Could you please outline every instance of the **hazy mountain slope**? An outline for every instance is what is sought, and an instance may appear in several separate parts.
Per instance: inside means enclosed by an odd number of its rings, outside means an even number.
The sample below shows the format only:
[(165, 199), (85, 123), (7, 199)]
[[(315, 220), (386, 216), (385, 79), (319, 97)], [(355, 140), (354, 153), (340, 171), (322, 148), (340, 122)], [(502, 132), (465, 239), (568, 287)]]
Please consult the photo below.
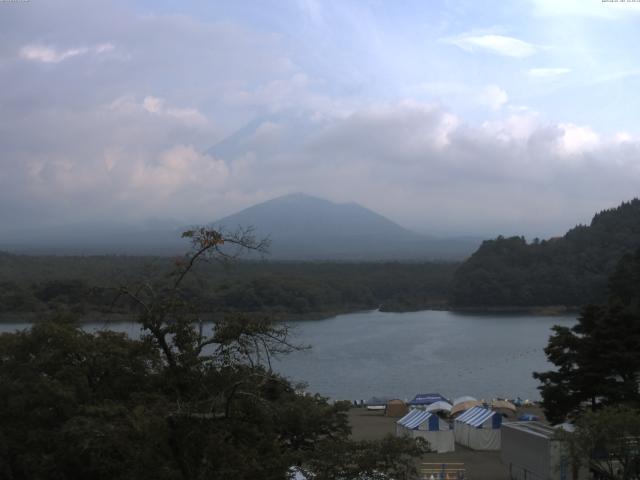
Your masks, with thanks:
[(393, 259), (406, 260), (410, 259), (439, 258), (445, 259), (462, 258), (470, 253), (478, 243), (471, 239), (448, 239), (444, 240), (423, 236), (408, 230), (380, 215), (355, 203), (339, 204), (302, 194), (291, 194), (253, 206), (215, 222), (215, 226), (232, 230), (240, 226), (253, 226), (258, 237), (269, 236), (271, 242), (270, 257), (281, 259), (328, 259), (347, 260), (370, 259)]
[(4, 232), (0, 232), (0, 249), (16, 253), (37, 254), (85, 255), (104, 254), (153, 255), (172, 255), (184, 252), (188, 247), (188, 243), (180, 237), (183, 230), (170, 222), (149, 222), (138, 225), (119, 223), (86, 222), (54, 227), (39, 226)]
[(228, 161), (232, 161), (253, 151), (258, 150), (263, 153), (274, 153), (293, 149), (300, 146), (309, 139), (311, 132), (317, 132), (320, 125), (311, 121), (308, 116), (292, 110), (288, 110), (275, 114), (270, 114), (257, 117), (221, 140), (205, 152), (210, 155)]
[[(271, 237), (270, 253), (266, 258), (294, 260), (461, 260), (471, 254), (481, 241), (473, 238), (441, 239), (424, 236), (407, 230), (381, 215), (354, 203), (340, 204), (302, 194), (292, 194), (255, 205), (215, 222), (214, 226), (232, 231), (240, 227), (254, 226), (258, 237)], [(151, 221), (139, 225), (92, 223), (78, 224), (59, 227), (35, 227), (12, 232), (0, 232), (0, 249), (18, 253), (41, 254), (100, 254), (173, 255), (183, 253), (189, 248), (188, 242), (181, 238), (181, 233), (189, 227), (170, 222)]]
[(453, 283), (453, 302), (460, 306), (525, 306), (558, 305), (578, 306), (590, 303), (602, 303), (607, 297), (607, 280), (623, 255), (634, 252), (640, 245), (640, 200), (635, 199), (612, 209), (603, 211), (595, 215), (589, 226), (580, 225), (570, 230), (562, 237), (528, 244), (522, 237), (500, 238), (483, 242), (481, 246), (457, 271)]
[(290, 237), (326, 236), (377, 235), (419, 238), (420, 236), (396, 224), (383, 216), (378, 214), (355, 203), (339, 204), (307, 195), (298, 193), (279, 197), (250, 207), (216, 222), (225, 226), (238, 225), (253, 225), (257, 230), (274, 235), (285, 234)]

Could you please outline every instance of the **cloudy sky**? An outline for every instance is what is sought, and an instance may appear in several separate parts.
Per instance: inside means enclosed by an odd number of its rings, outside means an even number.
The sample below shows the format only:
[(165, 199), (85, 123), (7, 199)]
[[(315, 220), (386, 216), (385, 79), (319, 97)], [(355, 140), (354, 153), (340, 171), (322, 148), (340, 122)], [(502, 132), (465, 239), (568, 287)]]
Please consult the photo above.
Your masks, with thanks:
[(447, 1), (286, 0), (224, 1), (50, 1), (0, 2), (0, 221), (7, 230), (32, 224), (59, 225), (88, 221), (138, 222), (150, 218), (197, 222), (215, 219), (255, 203), (286, 193), (303, 192), (341, 202), (356, 201), (418, 231), (446, 234), (549, 236), (559, 234), (579, 222), (588, 222), (593, 213), (640, 194), (640, 60), (640, 3), (612, 3), (599, 0)]

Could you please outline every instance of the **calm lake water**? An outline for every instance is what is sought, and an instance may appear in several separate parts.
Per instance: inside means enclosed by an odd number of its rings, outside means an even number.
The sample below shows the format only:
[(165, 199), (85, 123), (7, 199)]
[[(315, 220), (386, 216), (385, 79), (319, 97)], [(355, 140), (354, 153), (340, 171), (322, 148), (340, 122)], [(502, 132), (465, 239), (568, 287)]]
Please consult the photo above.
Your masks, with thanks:
[[(324, 320), (291, 322), (294, 342), (313, 346), (310, 350), (295, 352), (278, 360), (273, 367), (294, 381), (307, 381), (309, 390), (336, 399), (366, 399), (372, 396), (391, 396), (410, 399), (418, 392), (438, 392), (450, 397), (469, 395), (479, 398), (510, 397), (519, 396), (524, 399), (538, 399), (537, 384), (530, 373), (550, 369), (543, 352), (554, 324), (569, 326), (575, 323), (575, 316), (546, 316), (495, 314), (480, 315), (462, 314), (444, 311), (425, 311), (405, 313), (391, 313), (372, 311), (335, 316)], [(139, 335), (139, 326), (135, 324), (108, 324), (111, 329), (128, 332), (132, 336)], [(0, 331), (10, 331), (28, 326), (24, 324), (1, 324)], [(106, 328), (104, 323), (88, 324), (88, 329)]]

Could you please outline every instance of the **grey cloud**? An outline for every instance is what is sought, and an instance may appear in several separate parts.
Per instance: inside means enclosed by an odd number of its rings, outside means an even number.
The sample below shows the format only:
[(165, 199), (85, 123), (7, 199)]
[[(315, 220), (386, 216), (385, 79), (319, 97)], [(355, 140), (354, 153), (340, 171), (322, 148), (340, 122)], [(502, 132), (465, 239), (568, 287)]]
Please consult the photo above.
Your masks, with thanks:
[[(569, 155), (562, 147), (573, 126), (536, 124), (524, 137), (520, 131), (510, 137), (507, 125), (499, 139), (493, 130), (448, 120), (450, 113), (442, 109), (399, 104), (381, 116), (379, 112), (362, 112), (329, 128), (329, 133), (314, 138), (312, 158), (333, 158), (338, 166), (333, 182), (343, 187), (340, 197), (355, 195), (361, 201), (414, 227), (455, 231), (519, 233), (546, 235), (557, 234), (579, 222), (588, 221), (594, 212), (636, 195), (640, 177), (640, 142), (636, 140), (621, 143), (614, 139), (602, 139), (596, 144), (589, 143), (586, 151)], [(331, 183), (332, 173), (326, 172), (324, 180)], [(444, 135), (446, 143), (438, 143)]]
[[(210, 220), (274, 196), (299, 190), (340, 201), (358, 201), (410, 227), (431, 232), (550, 235), (560, 233), (579, 221), (588, 221), (592, 213), (636, 195), (640, 177), (640, 144), (637, 139), (621, 141), (604, 137), (583, 127), (544, 123), (525, 114), (478, 124), (466, 122), (441, 106), (410, 101), (371, 102), (364, 99), (328, 95), (320, 82), (298, 67), (280, 38), (229, 24), (208, 23), (181, 16), (139, 16), (121, 4), (85, 2), (31, 3), (23, 9), (14, 9), (0, 20), (6, 40), (0, 47), (0, 71), (6, 87), (0, 90), (0, 143), (4, 146), (0, 164), (0, 222), (11, 227), (36, 222), (58, 223), (85, 220), (137, 221), (149, 217), (175, 217), (188, 222)], [(114, 49), (102, 54), (79, 54), (58, 62), (33, 62), (19, 57), (24, 45), (51, 45), (57, 53), (111, 43)], [(207, 149), (255, 118), (252, 126), (221, 148)]]

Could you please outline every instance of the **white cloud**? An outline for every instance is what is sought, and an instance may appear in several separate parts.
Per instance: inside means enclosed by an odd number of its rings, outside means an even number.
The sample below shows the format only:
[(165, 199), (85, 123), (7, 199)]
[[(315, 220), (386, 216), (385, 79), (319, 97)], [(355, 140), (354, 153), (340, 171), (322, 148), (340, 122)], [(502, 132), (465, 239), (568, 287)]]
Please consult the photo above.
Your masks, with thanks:
[(456, 82), (433, 82), (429, 83), (423, 83), (415, 86), (410, 89), (411, 92), (420, 96), (426, 95), (432, 98), (440, 99), (446, 104), (450, 104), (452, 100), (457, 100), (469, 105), (478, 106), (496, 111), (506, 105), (509, 99), (507, 92), (499, 86), (494, 84), (482, 86), (477, 86)]
[(59, 51), (52, 47), (33, 45), (29, 45), (23, 47), (20, 51), (20, 56), (24, 59), (34, 61), (39, 61), (45, 63), (58, 63), (68, 58), (84, 54), (88, 52), (88, 48), (77, 48)]
[(568, 123), (563, 123), (558, 125), (559, 128), (562, 132), (562, 136), (558, 138), (558, 146), (560, 154), (571, 155), (582, 154), (593, 150), (600, 146), (601, 141), (600, 136), (589, 127), (585, 126), (579, 126)]
[(614, 138), (616, 142), (621, 143), (628, 143), (633, 142), (638, 140), (636, 139), (635, 139), (633, 135), (628, 132), (619, 132), (615, 134)]
[(200, 112), (194, 108), (169, 108), (165, 110), (166, 115), (175, 118), (184, 123), (193, 126), (203, 126), (208, 123), (208, 119)]
[(110, 110), (124, 114), (131, 115), (142, 112), (142, 111), (167, 118), (173, 118), (185, 124), (193, 126), (205, 126), (208, 122), (206, 116), (196, 109), (192, 108), (165, 107), (165, 99), (150, 95), (146, 95), (140, 103), (132, 96), (124, 96), (117, 99), (106, 107)]
[(490, 85), (482, 89), (480, 93), (479, 99), (479, 103), (488, 107), (493, 110), (498, 110), (508, 102), (508, 96), (506, 91), (496, 85)]
[[(533, 64), (511, 61), (500, 78), (478, 62), (493, 59), (455, 55), (448, 49), (421, 50), (419, 56), (393, 42), (355, 50), (349, 35), (339, 36), (346, 63), (336, 62), (331, 49), (310, 50), (309, 44), (291, 45), (289, 31), (259, 32), (240, 22), (211, 23), (187, 16), (157, 15), (142, 17), (123, 6), (115, 11), (106, 3), (95, 7), (82, 2), (45, 5), (16, 22), (2, 17), (5, 57), (53, 64), (64, 62), (65, 68), (49, 68), (24, 80), (24, 62), (2, 61), (6, 88), (0, 92), (0, 104), (10, 121), (0, 133), (3, 149), (0, 172), (0, 204), (13, 207), (0, 212), (2, 225), (49, 220), (60, 223), (90, 218), (134, 220), (151, 216), (167, 216), (203, 222), (284, 192), (305, 191), (337, 200), (360, 202), (409, 225), (462, 231), (499, 233), (506, 225), (516, 232), (525, 227), (541, 236), (553, 225), (572, 226), (582, 211), (589, 213), (636, 195), (640, 177), (640, 141), (635, 133), (606, 137), (591, 126), (548, 123), (531, 111), (542, 105), (524, 85), (509, 83), (536, 65), (542, 68), (530, 75), (550, 74), (554, 68), (573, 64), (556, 57)], [(444, 40), (465, 50), (519, 58), (529, 57), (544, 47), (495, 32), (471, 32)], [(200, 154), (247, 123), (256, 127), (233, 145), (233, 154)], [(399, 101), (393, 83), (429, 81), (412, 93), (419, 98), (444, 96), (435, 103)], [(401, 52), (407, 68), (396, 69), (379, 60)], [(307, 2), (308, 21), (322, 20), (319, 2)], [(471, 122), (441, 106), (450, 104), (478, 119)], [(72, 61), (124, 56), (132, 62)], [(571, 119), (571, 109), (562, 104), (562, 117)], [(614, 73), (625, 65), (618, 62), (610, 69)], [(512, 105), (513, 101), (530, 103), (530, 107)], [(82, 5), (84, 15), (70, 15)], [(622, 75), (637, 75), (635, 70), (624, 70)], [(547, 28), (538, 38), (550, 38)], [(363, 56), (350, 63), (356, 51)], [(417, 64), (432, 66), (418, 71)]]
[(533, 113), (520, 113), (495, 121), (487, 121), (482, 124), (483, 129), (489, 137), (492, 137), (504, 142), (509, 142), (527, 140), (540, 126), (540, 122), (537, 115)]
[(556, 67), (554, 68), (532, 68), (528, 70), (528, 75), (535, 77), (554, 77), (564, 75), (572, 70), (568, 68)]
[(137, 192), (147, 205), (152, 205), (160, 199), (168, 201), (175, 200), (176, 193), (186, 190), (194, 190), (202, 194), (202, 190), (219, 188), (226, 182), (229, 172), (225, 163), (208, 155), (199, 152), (189, 145), (176, 145), (160, 153), (157, 158), (150, 161), (127, 162), (124, 167), (131, 172), (129, 188)]
[(157, 97), (150, 96), (146, 96), (143, 100), (142, 105), (144, 109), (148, 112), (153, 113), (159, 113), (162, 111), (164, 100)]
[[(622, 146), (619, 138), (602, 136), (588, 126), (571, 124), (548, 124), (533, 113), (514, 115), (478, 126), (464, 122), (440, 107), (403, 102), (368, 108), (334, 124), (313, 142), (313, 148), (290, 154), (300, 161), (288, 178), (297, 178), (295, 185), (305, 185), (309, 190), (344, 198), (344, 194), (410, 225), (421, 217), (422, 224), (466, 231), (496, 231), (545, 235), (555, 225), (554, 233), (561, 233), (594, 212), (635, 196), (640, 178), (640, 142), (629, 138)], [(615, 191), (604, 191), (599, 187), (604, 183), (617, 185)], [(302, 169), (315, 179), (313, 183), (305, 182)], [(374, 194), (380, 190), (386, 192), (383, 199)], [(463, 218), (464, 225), (455, 223)]]
[(63, 50), (59, 50), (52, 46), (36, 45), (27, 45), (22, 47), (19, 52), (20, 57), (26, 60), (43, 62), (44, 63), (58, 63), (70, 58), (91, 53), (98, 55), (104, 53), (112, 51), (115, 47), (110, 43), (104, 43), (91, 47), (80, 47)]
[[(119, 100), (117, 107), (100, 111), (90, 129), (78, 131), (77, 121), (63, 116), (56, 119), (61, 128), (49, 125), (56, 138), (38, 158), (17, 156), (8, 166), (16, 171), (0, 182), (0, 199), (5, 199), (12, 188), (8, 182), (18, 185), (27, 205), (68, 210), (76, 218), (116, 218), (126, 220), (157, 216), (170, 216), (191, 221), (206, 221), (284, 192), (299, 190), (338, 200), (355, 200), (410, 226), (418, 224), (443, 231), (460, 231), (495, 234), (509, 232), (545, 235), (553, 225), (559, 226), (556, 234), (583, 219), (577, 213), (590, 213), (634, 195), (640, 182), (640, 141), (626, 133), (609, 138), (584, 125), (545, 123), (533, 113), (516, 114), (479, 125), (469, 124), (440, 106), (413, 101), (374, 103), (344, 118), (332, 117), (316, 129), (295, 130), (301, 117), (282, 117), (257, 124), (238, 145), (240, 150), (224, 158), (201, 153), (201, 149), (180, 140), (193, 133), (193, 127), (170, 121), (165, 102), (146, 102), (161, 113), (148, 113), (140, 99)], [(58, 147), (58, 137), (76, 142), (73, 151)], [(602, 183), (617, 185), (614, 190), (602, 191)], [(522, 218), (527, 218), (527, 231), (523, 232)], [(31, 131), (45, 131), (40, 123)], [(307, 110), (308, 119), (316, 112)], [(290, 138), (293, 131), (301, 138)]]
[(441, 41), (457, 46), (466, 51), (473, 52), (478, 51), (519, 58), (527, 57), (536, 53), (537, 47), (532, 44), (514, 37), (495, 34), (475, 34), (470, 33), (441, 39)]

